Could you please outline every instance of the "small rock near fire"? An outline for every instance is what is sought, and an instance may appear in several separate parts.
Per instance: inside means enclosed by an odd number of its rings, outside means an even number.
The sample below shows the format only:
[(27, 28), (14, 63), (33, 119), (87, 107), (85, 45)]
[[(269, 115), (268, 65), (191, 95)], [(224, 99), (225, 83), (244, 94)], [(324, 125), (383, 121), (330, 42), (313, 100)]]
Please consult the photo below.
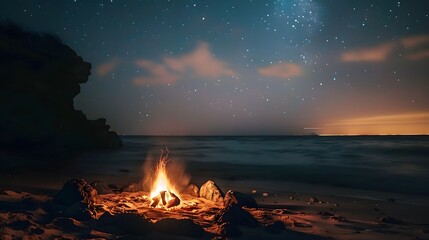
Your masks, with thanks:
[(240, 192), (230, 190), (225, 194), (224, 201), (224, 206), (226, 207), (233, 204), (236, 204), (241, 207), (257, 208), (257, 204), (255, 200), (251, 196)]
[(189, 194), (194, 197), (199, 197), (199, 192), (200, 192), (199, 188), (196, 184), (192, 184), (192, 183), (188, 185), (185, 190), (184, 193)]
[(96, 215), (96, 209), (94, 205), (94, 201), (97, 194), (96, 190), (83, 180), (72, 179), (65, 183), (63, 187), (56, 195), (53, 202), (58, 205), (55, 206), (61, 215), (65, 216), (72, 217), (78, 220), (88, 220)]
[(139, 184), (135, 183), (130, 183), (124, 186), (120, 189), (120, 192), (137, 192), (141, 190)]
[(95, 181), (90, 184), (93, 188), (97, 190), (97, 194), (103, 195), (105, 194), (109, 194), (113, 193), (112, 189), (108, 187), (109, 186), (105, 183), (101, 181)]
[(210, 180), (209, 180), (201, 186), (200, 191), (200, 197), (210, 200), (214, 202), (223, 201), (224, 194), (220, 188), (216, 185), (214, 181)]

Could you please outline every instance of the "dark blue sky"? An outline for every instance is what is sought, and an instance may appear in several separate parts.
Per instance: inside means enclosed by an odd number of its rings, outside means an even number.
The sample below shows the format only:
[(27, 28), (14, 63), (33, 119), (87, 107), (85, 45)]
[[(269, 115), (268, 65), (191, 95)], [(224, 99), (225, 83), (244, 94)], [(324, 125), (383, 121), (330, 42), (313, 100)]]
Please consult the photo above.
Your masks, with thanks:
[(105, 117), (114, 130), (121, 134), (216, 134), (307, 134), (313, 132), (324, 134), (410, 134), (429, 133), (429, 11), (426, 1), (322, 1), (315, 0), (241, 1), (72, 1), (29, 1), (1, 1), (0, 13), (3, 20), (14, 21), (26, 29), (50, 33), (58, 36), (93, 66), (89, 81), (82, 86), (82, 93), (75, 98), (75, 106), (85, 112), (90, 118)]

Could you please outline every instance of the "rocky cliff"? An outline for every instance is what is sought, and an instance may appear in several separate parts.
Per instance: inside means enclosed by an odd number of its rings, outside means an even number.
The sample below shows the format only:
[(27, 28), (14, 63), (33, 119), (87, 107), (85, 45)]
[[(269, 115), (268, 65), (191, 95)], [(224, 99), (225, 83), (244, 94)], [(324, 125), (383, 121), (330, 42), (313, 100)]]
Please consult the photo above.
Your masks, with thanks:
[(90, 63), (86, 62), (71, 49), (55, 36), (30, 32), (25, 31), (13, 24), (7, 23), (0, 23), (0, 149), (30, 153), (68, 153), (100, 148), (113, 148), (121, 146), (121, 142), (117, 134), (109, 129), (105, 119), (88, 120), (82, 112), (75, 109), (73, 103), (73, 98), (80, 93), (80, 84), (87, 82), (91, 67)]

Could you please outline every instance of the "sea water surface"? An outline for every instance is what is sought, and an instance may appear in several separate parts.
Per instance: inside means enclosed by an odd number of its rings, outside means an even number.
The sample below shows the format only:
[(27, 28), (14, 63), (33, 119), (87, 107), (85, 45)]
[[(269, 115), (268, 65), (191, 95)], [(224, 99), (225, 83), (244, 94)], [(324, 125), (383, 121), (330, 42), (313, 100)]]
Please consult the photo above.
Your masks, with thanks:
[(329, 136), (223, 136), (162, 137), (154, 136), (122, 136), (123, 148), (117, 150), (88, 153), (79, 158), (79, 169), (86, 169), (86, 174), (94, 176), (101, 175), (125, 175), (137, 177), (142, 174), (142, 166), (147, 159), (153, 159), (158, 157), (162, 148), (168, 147), (171, 160), (183, 162), (191, 175), (196, 178), (213, 178), (239, 182), (244, 181), (262, 181), (275, 182), (280, 188), (288, 183), (305, 184), (314, 188), (309, 191), (331, 187), (356, 190), (365, 190), (429, 196), (429, 136), (343, 136), (339, 137)]

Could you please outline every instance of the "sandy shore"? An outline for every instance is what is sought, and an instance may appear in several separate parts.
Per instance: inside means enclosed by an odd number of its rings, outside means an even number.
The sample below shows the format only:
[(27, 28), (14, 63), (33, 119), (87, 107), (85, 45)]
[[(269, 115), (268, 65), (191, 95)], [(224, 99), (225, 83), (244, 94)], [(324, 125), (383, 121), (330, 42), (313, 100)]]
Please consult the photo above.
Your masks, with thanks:
[[(259, 222), (257, 227), (239, 226), (242, 233), (238, 239), (339, 239), (343, 240), (356, 239), (429, 239), (429, 210), (427, 206), (391, 198), (382, 200), (367, 199), (321, 194), (309, 194), (304, 191), (298, 192), (276, 191), (269, 188), (264, 188), (254, 183), (252, 187), (244, 184), (236, 185), (236, 189), (253, 197), (258, 202), (258, 208), (244, 208)], [(125, 233), (117, 234), (113, 231), (101, 227), (97, 219), (105, 212), (115, 213), (124, 212), (140, 214), (154, 223), (165, 217), (179, 219), (188, 218), (204, 228), (204, 234), (197, 239), (210, 239), (221, 236), (219, 226), (213, 218), (224, 207), (220, 204), (211, 202), (205, 199), (193, 197), (187, 194), (181, 195), (182, 201), (181, 207), (173, 210), (155, 209), (148, 207), (147, 192), (126, 192), (104, 195), (97, 195), (96, 203), (99, 208), (95, 219), (85, 220), (80, 220), (64, 216), (52, 210), (55, 191), (51, 194), (32, 192), (24, 192), (2, 189), (0, 193), (0, 233), (3, 239), (58, 239), (62, 237), (68, 239), (97, 238), (106, 239), (114, 239), (120, 237), (130, 237)], [(144, 235), (144, 239), (188, 239), (190, 236), (181, 236), (161, 231), (151, 231)], [(285, 226), (284, 230), (277, 232), (267, 231), (267, 226), (277, 221), (281, 221)], [(220, 181), (219, 186), (225, 191), (229, 189), (234, 182)]]

